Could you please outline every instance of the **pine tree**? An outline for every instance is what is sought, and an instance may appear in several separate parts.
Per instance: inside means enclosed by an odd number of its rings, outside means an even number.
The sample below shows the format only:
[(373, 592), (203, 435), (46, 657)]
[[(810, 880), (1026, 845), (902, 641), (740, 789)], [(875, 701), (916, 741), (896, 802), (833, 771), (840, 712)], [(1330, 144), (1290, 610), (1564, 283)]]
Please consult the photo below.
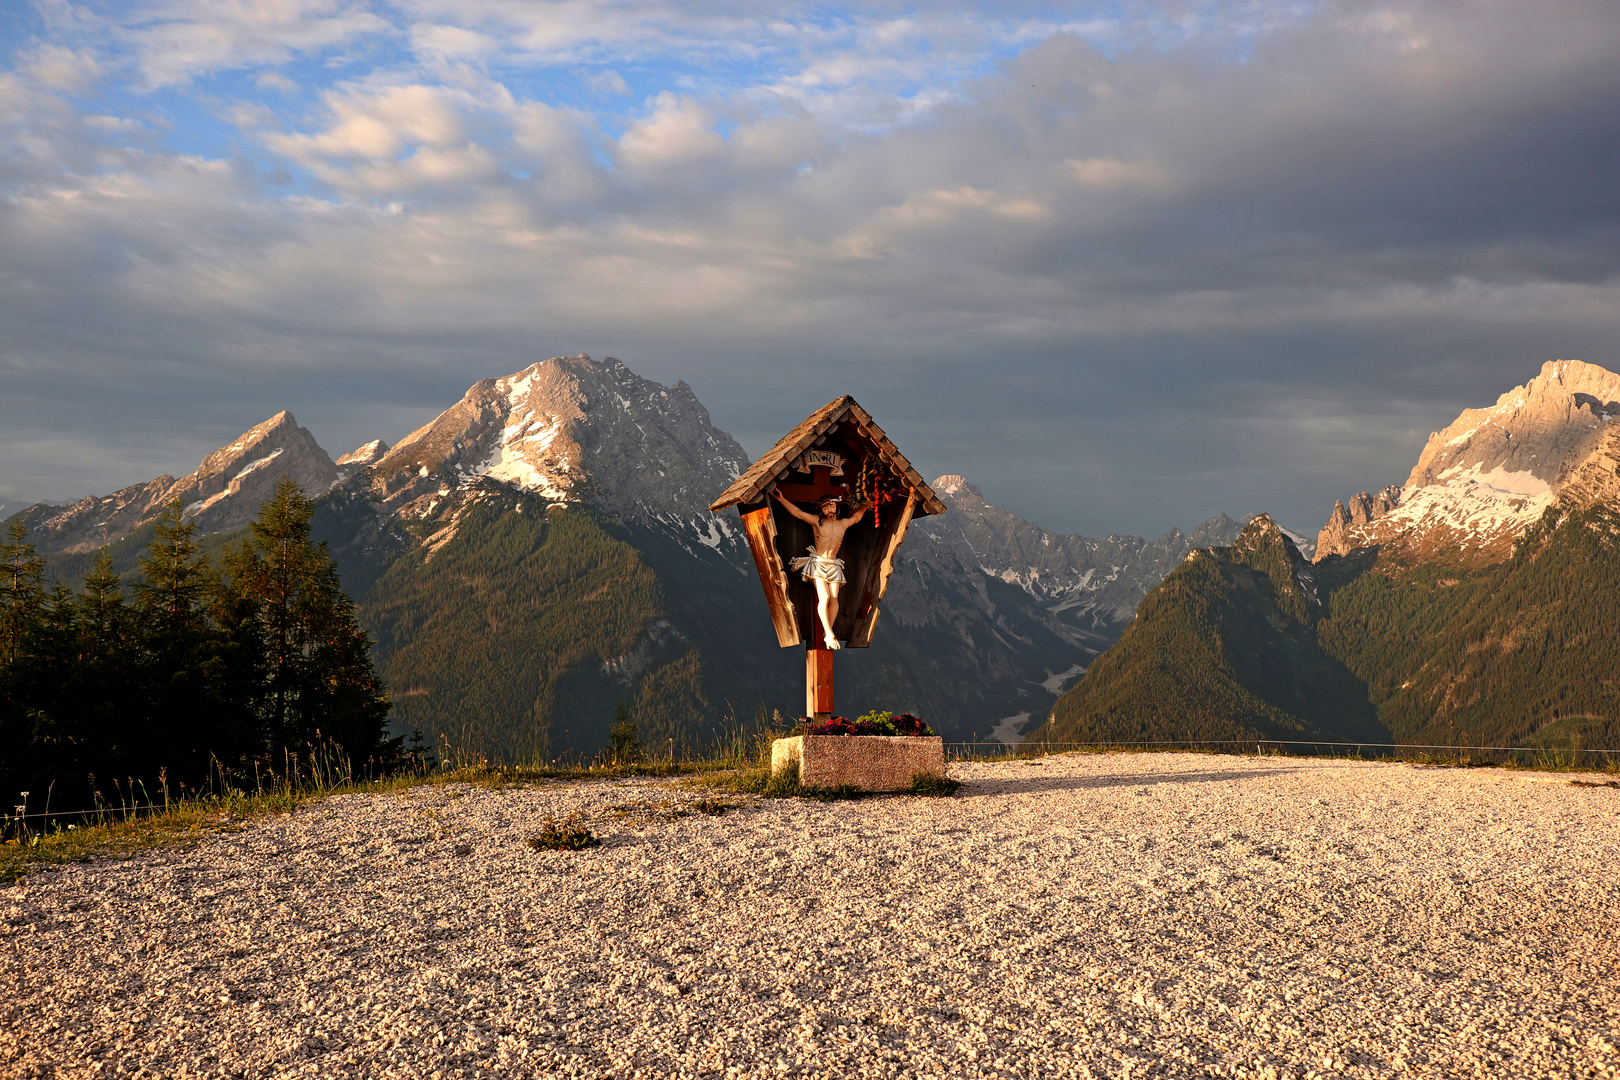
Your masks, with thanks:
[(205, 605), (217, 585), (210, 567), (195, 538), (196, 524), (186, 520), (178, 498), (166, 506), (155, 524), (155, 534), (140, 562), (143, 579), (135, 585), (144, 666), (147, 674), (143, 717), (130, 710), (124, 722), (130, 750), (126, 766), (138, 774), (154, 774), (160, 768), (194, 783), (206, 773), (210, 756), (216, 754), (222, 719), (228, 717), (232, 689), (218, 660), (218, 636)]
[(40, 584), (45, 562), (28, 542), (26, 529), (15, 518), (8, 527), (6, 541), (0, 548), (0, 783), (9, 794), (28, 786), (34, 773), (33, 704), (30, 692), (35, 684), (27, 657), (43, 614), (44, 594)]
[(237, 625), (254, 627), (263, 657), (262, 683), (257, 696), (259, 716), (272, 745), (297, 748), (323, 740), (336, 740), (357, 767), (384, 748), (383, 730), (389, 708), (386, 692), (371, 663), (369, 639), (357, 625), (352, 602), (341, 587), (336, 568), (324, 543), (315, 545), (309, 537), (314, 504), (285, 476), (240, 545), (227, 552), (228, 592)]
[(15, 517), (8, 526), (6, 542), (0, 546), (0, 668), (9, 665), (19, 657), (28, 633), (41, 617), (45, 592), (41, 586), (45, 561), (27, 541), (27, 529)]
[(113, 570), (110, 550), (105, 545), (98, 551), (79, 598), (80, 621), (86, 650), (108, 656), (129, 642), (131, 613), (123, 595), (121, 576)]
[(180, 501), (176, 498), (165, 507), (155, 525), (155, 536), (139, 561), (144, 579), (135, 587), (146, 633), (162, 648), (191, 648), (206, 629), (207, 620), (203, 604), (209, 593), (211, 583), (208, 563), (195, 539), (196, 523), (185, 519)]
[(141, 662), (139, 636), (134, 612), (124, 598), (121, 577), (113, 570), (109, 548), (102, 546), (75, 602), (77, 610), (76, 716), (85, 742), (77, 759), (82, 773), (106, 776), (126, 772), (128, 751), (150, 737), (144, 701), (145, 677)]

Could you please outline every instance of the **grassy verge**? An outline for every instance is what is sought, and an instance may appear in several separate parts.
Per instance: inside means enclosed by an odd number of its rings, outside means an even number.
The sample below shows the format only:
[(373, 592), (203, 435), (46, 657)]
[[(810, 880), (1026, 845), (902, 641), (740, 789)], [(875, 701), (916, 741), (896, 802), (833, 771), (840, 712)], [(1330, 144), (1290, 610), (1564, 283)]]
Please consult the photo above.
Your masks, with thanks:
[(383, 780), (360, 781), (320, 771), (294, 779), (272, 778), (265, 786), (250, 792), (224, 786), (224, 794), (203, 794), (170, 801), (166, 807), (112, 807), (71, 825), (57, 821), (45, 830), (12, 829), (13, 836), (0, 843), (0, 886), (13, 884), (31, 871), (100, 858), (126, 858), (159, 848), (188, 848), (213, 833), (243, 831), (252, 819), (293, 811), (300, 806), (341, 794), (387, 794), (419, 787), (467, 784), (497, 790), (548, 781), (564, 782), (636, 777), (668, 777), (716, 772), (736, 767), (732, 759), (709, 761), (645, 763), (603, 766), (479, 766), (430, 772), (403, 773)]
[[(296, 779), (274, 778), (251, 793), (220, 784), (224, 794), (203, 794), (176, 800), (161, 808), (113, 808), (72, 827), (58, 822), (45, 832), (13, 828), (11, 838), (0, 843), (0, 885), (14, 884), (30, 871), (99, 858), (125, 858), (158, 848), (186, 848), (215, 833), (242, 831), (255, 818), (287, 812), (334, 795), (399, 792), (418, 787), (463, 784), (498, 790), (543, 782), (570, 782), (635, 777), (656, 778), (687, 777), (687, 783), (724, 792), (768, 798), (800, 798), (826, 802), (883, 796), (850, 787), (828, 788), (801, 785), (796, 769), (773, 776), (768, 765), (771, 740), (781, 732), (764, 732), (748, 746), (728, 747), (712, 759), (603, 765), (472, 766), (360, 781), (319, 769)], [(1502, 761), (1463, 754), (1452, 756), (1429, 753), (1408, 755), (1302, 754), (1262, 745), (1263, 755), (1399, 762), (1427, 767), (1491, 767), (1620, 776), (1620, 761), (1595, 761), (1577, 751), (1550, 749)], [(1081, 753), (1255, 753), (1251, 743), (1248, 750), (1202, 746), (1100, 746), (1007, 748), (975, 753), (952, 752), (951, 761), (994, 762)], [(961, 786), (955, 780), (920, 776), (898, 795), (949, 796)], [(694, 805), (699, 812), (718, 814), (739, 804), (719, 800)], [(1570, 781), (1577, 786), (1614, 786), (1615, 781)]]

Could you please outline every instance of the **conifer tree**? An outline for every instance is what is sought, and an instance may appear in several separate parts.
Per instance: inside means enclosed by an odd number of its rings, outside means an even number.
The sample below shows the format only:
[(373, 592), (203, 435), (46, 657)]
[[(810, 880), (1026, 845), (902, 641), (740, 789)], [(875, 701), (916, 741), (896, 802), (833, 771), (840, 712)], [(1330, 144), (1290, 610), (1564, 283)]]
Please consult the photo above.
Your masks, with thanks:
[(6, 542), (0, 545), (0, 668), (9, 665), (19, 657), (28, 633), (41, 617), (44, 595), (41, 585), (45, 561), (27, 541), (27, 531), (21, 521), (14, 518), (7, 527)]
[(109, 775), (123, 764), (129, 748), (149, 735), (146, 723), (148, 712), (143, 703), (144, 682), (135, 613), (124, 598), (121, 577), (113, 571), (110, 553), (105, 544), (99, 551), (76, 602), (76, 715), (86, 743), (78, 758), (84, 772)]
[(132, 629), (130, 608), (124, 598), (121, 577), (113, 569), (110, 551), (104, 544), (99, 550), (79, 597), (80, 626), (86, 652), (109, 657), (128, 645)]
[(324, 545), (310, 540), (313, 504), (290, 478), (284, 477), (241, 544), (226, 553), (229, 605), (238, 626), (251, 626), (258, 636), (263, 665), (257, 713), (272, 744), (295, 748), (331, 739), (343, 746), (357, 766), (383, 749), (383, 730), (390, 704), (371, 663), (369, 640), (357, 624), (352, 602), (341, 587), (336, 566)]
[(185, 519), (178, 497), (166, 505), (156, 522), (154, 538), (140, 561), (143, 579), (135, 588), (147, 634), (160, 649), (190, 649), (206, 629), (206, 616), (203, 605), (211, 587), (208, 563), (195, 539), (196, 523)]
[(223, 677), (217, 655), (218, 637), (204, 605), (216, 585), (209, 563), (195, 539), (196, 525), (186, 519), (178, 498), (166, 506), (155, 524), (155, 534), (140, 562), (143, 578), (135, 587), (144, 656), (142, 660), (147, 672), (146, 718), (128, 717), (126, 727), (140, 729), (139, 739), (132, 739), (128, 766), (142, 773), (155, 773), (159, 767), (194, 781), (206, 772), (209, 756), (216, 753), (221, 716), (229, 714), (231, 688)]

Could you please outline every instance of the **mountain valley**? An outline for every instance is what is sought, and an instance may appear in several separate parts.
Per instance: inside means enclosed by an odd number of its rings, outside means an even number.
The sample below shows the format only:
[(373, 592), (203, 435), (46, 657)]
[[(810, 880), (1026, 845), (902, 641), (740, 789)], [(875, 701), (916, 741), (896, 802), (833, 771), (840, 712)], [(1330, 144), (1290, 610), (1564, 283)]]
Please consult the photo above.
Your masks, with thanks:
[[(328, 542), (394, 697), (396, 727), (421, 730), (459, 753), (511, 760), (590, 753), (602, 745), (621, 701), (636, 715), (643, 739), (656, 748), (710, 744), (776, 710), (790, 719), (802, 709), (803, 661), (797, 650), (778, 650), (735, 514), (709, 514), (706, 503), (750, 464), (742, 446), (715, 425), (685, 382), (667, 388), (636, 375), (615, 358), (555, 357), (511, 375), (479, 382), (439, 417), (394, 444), (377, 439), (333, 460), (289, 413), (281, 412), (209, 456), (186, 478), (164, 477), (66, 507), (32, 506), (19, 516), (56, 577), (81, 579), (103, 542), (121, 573), (133, 573), (161, 506), (178, 497), (214, 553), (233, 541), (283, 473), (317, 497), (316, 534)], [(947, 737), (1016, 739), (1021, 728), (1041, 721), (1059, 692), (1120, 635), (1142, 597), (1195, 546), (1232, 540), (1242, 524), (1225, 517), (1151, 541), (1128, 535), (1100, 539), (1054, 534), (996, 507), (962, 477), (946, 475), (936, 485), (950, 513), (920, 520), (900, 553), (873, 646), (839, 660), (840, 711), (884, 708), (926, 715)]]

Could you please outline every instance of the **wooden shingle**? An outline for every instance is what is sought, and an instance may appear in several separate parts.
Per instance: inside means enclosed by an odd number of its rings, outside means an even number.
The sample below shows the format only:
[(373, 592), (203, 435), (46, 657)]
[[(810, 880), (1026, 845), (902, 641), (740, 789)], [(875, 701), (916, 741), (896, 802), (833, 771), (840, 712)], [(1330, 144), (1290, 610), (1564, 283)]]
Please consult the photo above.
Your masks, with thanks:
[(770, 486), (791, 463), (837, 425), (851, 423), (874, 445), (885, 462), (917, 495), (916, 517), (945, 512), (945, 506), (870, 415), (849, 395), (844, 395), (813, 413), (785, 436), (769, 451), (756, 461), (710, 505), (711, 512), (717, 512), (730, 506), (754, 504), (763, 500)]

